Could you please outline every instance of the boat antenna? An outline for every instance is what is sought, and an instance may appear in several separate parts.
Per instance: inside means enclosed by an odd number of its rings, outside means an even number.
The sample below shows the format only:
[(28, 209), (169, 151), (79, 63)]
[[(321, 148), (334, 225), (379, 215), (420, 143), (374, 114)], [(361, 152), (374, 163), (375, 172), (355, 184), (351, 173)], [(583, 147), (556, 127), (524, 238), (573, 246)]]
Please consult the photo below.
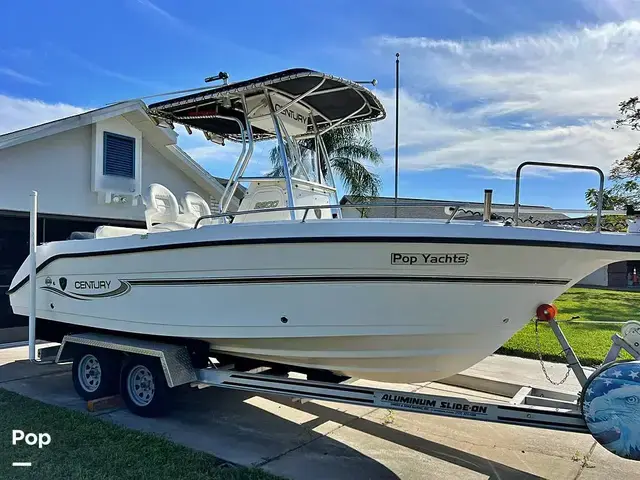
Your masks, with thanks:
[(399, 58), (400, 54), (396, 52), (396, 104), (395, 127), (395, 194), (394, 201), (395, 205), (394, 210), (394, 218), (397, 218), (398, 214), (398, 209), (397, 205), (398, 199), (398, 169), (399, 165), (398, 154), (398, 137), (399, 115)]
[(370, 84), (375, 87), (377, 85), (377, 81), (375, 78), (371, 80), (359, 81), (354, 81), (354, 83), (361, 84)]
[[(204, 87), (199, 87), (155, 94), (123, 100), (107, 103), (106, 106), (114, 105), (116, 104), (134, 100), (144, 100), (158, 97), (202, 91), (210, 89), (211, 87), (208, 86)], [(229, 76), (227, 72), (219, 72), (218, 75), (205, 78), (203, 82), (208, 83), (219, 80), (223, 80), (223, 84), (227, 86)]]
[(207, 83), (214, 82), (212, 81), (222, 80), (224, 85), (227, 85), (229, 76), (227, 72), (223, 72), (221, 71), (215, 76), (208, 77), (204, 79), (204, 82)]
[[(204, 79), (204, 82), (207, 83), (215, 81), (222, 80), (224, 86), (228, 85), (228, 80), (229, 76), (227, 72), (223, 72), (221, 71), (215, 76), (208, 77)], [(228, 92), (224, 96), (223, 103), (224, 108), (231, 108), (231, 101)]]
[(199, 87), (174, 91), (166, 92), (144, 96), (131, 98), (107, 103), (105, 106), (115, 105), (119, 103), (123, 103), (131, 101), (141, 100), (179, 94), (189, 93), (207, 90), (211, 89), (210, 85), (205, 87)]

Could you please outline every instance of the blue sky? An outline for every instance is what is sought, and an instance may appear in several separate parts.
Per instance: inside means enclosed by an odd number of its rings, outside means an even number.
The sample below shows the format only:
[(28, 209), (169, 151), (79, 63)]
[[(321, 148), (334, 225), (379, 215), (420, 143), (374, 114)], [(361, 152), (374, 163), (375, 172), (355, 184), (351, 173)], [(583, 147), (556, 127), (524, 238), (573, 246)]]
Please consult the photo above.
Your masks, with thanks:
[[(11, 2), (3, 7), (3, 28), (0, 32), (0, 134), (120, 100), (202, 85), (202, 78), (226, 70), (234, 81), (292, 67), (308, 67), (356, 80), (378, 79), (377, 92), (387, 109), (388, 118), (374, 126), (374, 141), (384, 155), (386, 164), (376, 169), (384, 181), (384, 194), (393, 196), (394, 70), (395, 52), (401, 53), (400, 152), (400, 196), (482, 201), (483, 189), (494, 188), (496, 201), (513, 202), (515, 167), (525, 159), (598, 165), (607, 171), (613, 161), (631, 151), (640, 141), (640, 133), (611, 129), (620, 101), (639, 93), (640, 61), (640, 0), (451, 0), (447, 2), (422, 0), (348, 2), (327, 0), (320, 3), (281, 0), (275, 10), (270, 2), (231, 2), (147, 0), (52, 1)], [(585, 188), (597, 185), (595, 175), (535, 171), (523, 181), (523, 201), (560, 207), (583, 208)], [(189, 137), (181, 134), (179, 144), (213, 174), (225, 176), (231, 171), (237, 148), (214, 146), (198, 134)], [(254, 174), (266, 170), (265, 146), (255, 153)]]

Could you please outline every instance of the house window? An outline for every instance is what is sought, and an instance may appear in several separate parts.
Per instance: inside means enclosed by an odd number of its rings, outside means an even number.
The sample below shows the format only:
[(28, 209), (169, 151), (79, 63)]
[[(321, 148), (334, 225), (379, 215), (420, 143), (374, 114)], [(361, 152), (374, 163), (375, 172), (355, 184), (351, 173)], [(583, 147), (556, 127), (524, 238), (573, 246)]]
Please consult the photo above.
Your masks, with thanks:
[(103, 175), (109, 175), (130, 178), (135, 178), (135, 138), (107, 132), (104, 132), (103, 157)]

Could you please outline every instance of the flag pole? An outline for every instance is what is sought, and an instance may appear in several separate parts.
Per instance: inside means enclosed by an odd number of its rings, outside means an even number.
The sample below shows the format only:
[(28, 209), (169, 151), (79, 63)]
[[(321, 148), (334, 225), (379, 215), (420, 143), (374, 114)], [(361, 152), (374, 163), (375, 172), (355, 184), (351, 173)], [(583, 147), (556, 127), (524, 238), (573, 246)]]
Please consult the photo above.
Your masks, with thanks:
[(398, 152), (398, 140), (399, 118), (399, 58), (400, 54), (396, 52), (396, 104), (395, 127), (395, 195), (394, 200), (395, 204), (394, 211), (394, 218), (398, 217), (397, 203), (398, 201), (398, 171), (399, 167)]

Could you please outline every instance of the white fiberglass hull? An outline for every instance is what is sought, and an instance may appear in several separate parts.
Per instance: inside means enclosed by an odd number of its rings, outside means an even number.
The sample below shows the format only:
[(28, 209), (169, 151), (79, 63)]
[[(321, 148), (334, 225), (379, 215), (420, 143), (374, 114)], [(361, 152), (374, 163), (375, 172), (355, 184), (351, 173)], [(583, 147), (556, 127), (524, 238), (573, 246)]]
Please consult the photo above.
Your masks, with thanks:
[[(640, 238), (627, 235), (589, 234), (487, 225), (446, 225), (432, 222), (406, 221), (333, 220), (306, 223), (217, 225), (194, 230), (115, 238), (51, 243), (38, 248), (37, 317), (64, 323), (131, 333), (206, 340), (214, 351), (266, 361), (328, 370), (352, 377), (394, 382), (433, 381), (460, 372), (491, 354), (532, 318), (539, 303), (549, 303), (583, 277), (602, 266), (621, 259), (640, 257)], [(28, 315), (29, 292), (26, 262), (16, 276), (10, 291), (14, 313)]]

